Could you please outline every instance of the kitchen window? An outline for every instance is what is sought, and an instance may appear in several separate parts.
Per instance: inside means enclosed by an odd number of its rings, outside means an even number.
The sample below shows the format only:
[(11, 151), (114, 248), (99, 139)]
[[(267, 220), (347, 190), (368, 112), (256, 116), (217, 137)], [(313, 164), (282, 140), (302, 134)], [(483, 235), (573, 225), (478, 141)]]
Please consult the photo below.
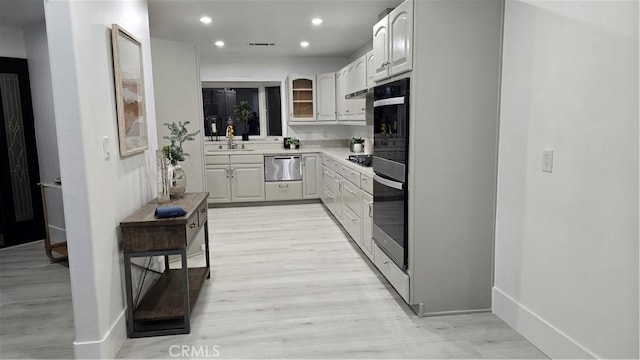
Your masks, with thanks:
[[(203, 107), (205, 136), (215, 139), (216, 135), (224, 138), (228, 120), (232, 120), (235, 130), (235, 137), (247, 132), (252, 139), (282, 136), (282, 119), (280, 83), (231, 83), (203, 82), (202, 87)], [(242, 101), (247, 101), (252, 112), (251, 116), (247, 124), (236, 119), (234, 108)]]

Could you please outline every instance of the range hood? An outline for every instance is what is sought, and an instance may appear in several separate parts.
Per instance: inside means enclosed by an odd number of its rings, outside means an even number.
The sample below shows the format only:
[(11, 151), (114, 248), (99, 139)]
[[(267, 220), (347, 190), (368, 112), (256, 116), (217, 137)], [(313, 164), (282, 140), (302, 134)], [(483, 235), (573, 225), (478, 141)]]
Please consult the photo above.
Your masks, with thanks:
[(345, 95), (345, 99), (352, 99), (365, 98), (369, 96), (372, 96), (373, 92), (372, 89), (365, 89), (350, 93)]

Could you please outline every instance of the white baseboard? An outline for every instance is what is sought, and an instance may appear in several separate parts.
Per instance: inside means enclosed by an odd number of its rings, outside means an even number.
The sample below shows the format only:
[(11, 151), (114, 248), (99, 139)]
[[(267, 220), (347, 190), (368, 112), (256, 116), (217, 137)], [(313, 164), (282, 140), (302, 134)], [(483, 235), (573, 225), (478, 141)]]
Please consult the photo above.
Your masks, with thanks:
[(600, 358), (570, 337), (555, 327), (526, 307), (518, 302), (514, 299), (497, 288), (493, 286), (492, 307), (494, 313), (523, 336), (530, 342), (552, 359), (564, 358), (577, 359)]
[(127, 338), (126, 331), (126, 310), (123, 310), (120, 314), (107, 333), (101, 340), (84, 342), (74, 341), (74, 355), (75, 359), (115, 359), (119, 351)]

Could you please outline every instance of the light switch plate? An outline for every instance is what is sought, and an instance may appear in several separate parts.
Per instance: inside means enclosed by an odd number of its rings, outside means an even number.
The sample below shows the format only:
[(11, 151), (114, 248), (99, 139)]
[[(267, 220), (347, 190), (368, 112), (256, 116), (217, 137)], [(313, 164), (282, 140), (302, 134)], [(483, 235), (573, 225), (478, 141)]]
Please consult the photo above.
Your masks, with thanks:
[(553, 165), (553, 150), (551, 149), (545, 149), (544, 148), (543, 153), (542, 171), (550, 173), (552, 173)]
[(103, 150), (103, 155), (105, 160), (109, 160), (110, 158), (110, 144), (109, 137), (107, 136), (103, 136), (102, 140)]

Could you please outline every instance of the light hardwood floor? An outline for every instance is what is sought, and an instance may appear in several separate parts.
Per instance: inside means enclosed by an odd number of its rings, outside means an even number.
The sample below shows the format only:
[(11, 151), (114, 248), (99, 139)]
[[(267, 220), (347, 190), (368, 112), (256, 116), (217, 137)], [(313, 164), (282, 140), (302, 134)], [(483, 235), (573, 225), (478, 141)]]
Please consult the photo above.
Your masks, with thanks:
[[(414, 315), (335, 223), (320, 204), (209, 209), (212, 268), (212, 278), (205, 283), (192, 315), (192, 332), (186, 335), (128, 339), (119, 353), (118, 358), (174, 358), (176, 354), (202, 358), (284, 358), (522, 358), (533, 359), (547, 357), (491, 313), (419, 318)], [(69, 358), (73, 356), (72, 343), (74, 339), (68, 269), (60, 264), (51, 264), (45, 256), (42, 243), (37, 243), (0, 251), (0, 358)], [(189, 259), (194, 264), (203, 264), (203, 257)]]
[(118, 355), (122, 358), (168, 358), (177, 353), (177, 346), (185, 346), (190, 354), (207, 351), (222, 358), (538, 358), (546, 358), (543, 354), (494, 315), (490, 313), (420, 318), (413, 314), (386, 282), (356, 248), (320, 204), (209, 209), (209, 226), (211, 237), (212, 278), (205, 285), (194, 309), (191, 335), (128, 339)]
[(42, 359), (49, 358), (64, 359), (73, 358), (73, 342), (75, 338), (72, 309), (69, 270), (65, 262), (51, 263), (45, 254), (43, 241), (36, 242), (0, 250), (0, 359), (25, 358)]

